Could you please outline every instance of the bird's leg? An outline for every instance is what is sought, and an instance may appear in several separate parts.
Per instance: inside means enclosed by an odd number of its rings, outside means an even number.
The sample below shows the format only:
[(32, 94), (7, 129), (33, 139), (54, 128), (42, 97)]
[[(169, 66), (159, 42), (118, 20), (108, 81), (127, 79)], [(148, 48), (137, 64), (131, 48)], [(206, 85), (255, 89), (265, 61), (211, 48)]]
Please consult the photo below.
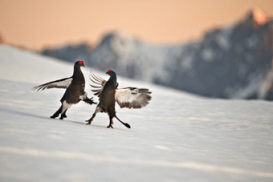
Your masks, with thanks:
[(97, 106), (95, 111), (92, 116), (89, 120), (86, 120), (87, 123), (88, 121), (87, 125), (90, 125), (93, 120), (95, 117), (97, 113), (101, 111), (101, 107), (99, 106)]
[(80, 100), (81, 100), (88, 104), (92, 105), (93, 104), (97, 104), (97, 103), (93, 101), (93, 97), (90, 98), (90, 100), (87, 96), (87, 94), (85, 91), (84, 94), (80, 96)]
[(67, 110), (62, 114), (64, 118), (67, 118), (66, 111), (67, 113)]
[(113, 117), (111, 117), (109, 116), (110, 121), (109, 122), (109, 126), (108, 124), (107, 128), (113, 128), (112, 124), (115, 123), (113, 121)]
[(63, 118), (67, 118), (66, 112), (68, 111), (66, 109), (63, 114), (62, 112), (60, 119), (62, 120)]
[(68, 109), (69, 108), (74, 104), (70, 104), (65, 101), (64, 101), (62, 105), (61, 118), (60, 116), (61, 121), (62, 119), (67, 117), (66, 114), (66, 113)]
[(90, 125), (94, 118), (95, 118), (96, 114), (97, 113), (93, 113), (92, 117), (88, 120), (85, 121), (88, 122), (87, 125)]
[(52, 116), (49, 117), (53, 119), (57, 117), (58, 117), (62, 110), (62, 108), (63, 104)]
[(108, 127), (107, 125), (107, 128), (112, 128), (113, 130), (113, 127), (110, 123)]
[(91, 105), (93, 104), (97, 104), (97, 103), (93, 101), (93, 97), (90, 98), (90, 100), (87, 96), (85, 99), (83, 99), (84, 102)]

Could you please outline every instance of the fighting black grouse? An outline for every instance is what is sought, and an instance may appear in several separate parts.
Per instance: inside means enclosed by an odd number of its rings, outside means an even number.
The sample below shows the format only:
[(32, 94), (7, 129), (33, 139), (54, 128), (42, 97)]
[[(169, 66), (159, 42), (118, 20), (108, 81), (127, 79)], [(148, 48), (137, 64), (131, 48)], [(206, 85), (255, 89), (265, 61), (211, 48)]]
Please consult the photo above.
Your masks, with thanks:
[(117, 102), (121, 108), (139, 108), (143, 107), (147, 105), (151, 99), (151, 93), (148, 89), (144, 88), (127, 87), (127, 88), (118, 89), (117, 77), (115, 71), (109, 70), (105, 73), (110, 76), (109, 80), (107, 81), (91, 72), (91, 76), (90, 78), (92, 82), (97, 85), (89, 85), (95, 89), (91, 90), (99, 97), (99, 103), (96, 108), (96, 109), (91, 118), (87, 121), (89, 126), (98, 112), (106, 112), (109, 117), (109, 124), (107, 128), (113, 128), (112, 123), (113, 125), (113, 118), (116, 118), (123, 124), (128, 128), (130, 128), (130, 125), (121, 121), (116, 115), (115, 102)]
[(91, 104), (96, 104), (93, 100), (88, 98), (87, 93), (83, 90), (85, 90), (85, 81), (84, 76), (80, 68), (85, 66), (83, 61), (77, 61), (74, 65), (74, 71), (72, 76), (68, 78), (65, 78), (53, 81), (34, 87), (33, 90), (37, 90), (37, 91), (46, 89), (55, 88), (61, 88), (66, 89), (66, 90), (63, 96), (60, 100), (62, 104), (60, 108), (51, 116), (51, 118), (55, 118), (59, 116), (60, 113), (61, 115), (60, 119), (67, 118), (66, 113), (69, 107), (70, 107), (74, 104), (76, 104), (80, 101), (83, 101), (88, 104), (93, 105)]

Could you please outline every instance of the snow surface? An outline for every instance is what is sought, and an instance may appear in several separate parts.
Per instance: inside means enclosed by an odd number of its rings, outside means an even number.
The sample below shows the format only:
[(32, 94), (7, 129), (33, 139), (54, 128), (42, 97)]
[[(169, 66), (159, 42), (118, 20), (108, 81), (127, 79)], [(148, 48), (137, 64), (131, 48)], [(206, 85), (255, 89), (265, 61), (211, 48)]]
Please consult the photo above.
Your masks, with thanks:
[[(85, 120), (90, 118), (96, 107), (82, 102), (71, 107), (67, 113), (68, 118), (62, 120), (49, 118), (60, 106), (60, 99), (64, 93), (64, 89), (51, 89), (40, 92), (31, 91), (31, 87), (53, 80), (71, 76), (73, 69), (73, 64), (66, 63), (55, 59), (44, 57), (5, 46), (0, 46), (0, 167), (0, 181), (134, 181), (273, 181), (273, 103), (266, 101), (226, 100), (202, 98), (183, 92), (118, 77), (120, 87), (128, 86), (145, 87), (152, 91), (152, 100), (148, 106), (139, 110), (117, 109), (117, 114), (121, 120), (130, 124), (132, 128), (128, 129), (114, 119), (114, 129), (107, 129), (108, 119), (107, 114), (98, 114), (91, 126), (85, 125)], [(87, 82), (91, 68), (84, 68), (85, 77)], [(104, 73), (93, 70), (106, 80), (108, 76)], [(87, 83), (86, 91), (93, 96)]]

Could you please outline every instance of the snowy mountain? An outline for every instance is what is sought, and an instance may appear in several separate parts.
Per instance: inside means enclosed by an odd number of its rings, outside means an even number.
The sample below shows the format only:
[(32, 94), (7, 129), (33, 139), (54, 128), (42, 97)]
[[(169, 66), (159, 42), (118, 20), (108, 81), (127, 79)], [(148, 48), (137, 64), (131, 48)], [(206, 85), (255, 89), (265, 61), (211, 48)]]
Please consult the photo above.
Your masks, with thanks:
[[(140, 110), (124, 109), (117, 109), (117, 113), (120, 119), (130, 124), (132, 128), (128, 129), (115, 120), (114, 129), (107, 129), (108, 119), (107, 114), (98, 114), (93, 123), (88, 127), (84, 120), (89, 119), (95, 108), (84, 103), (80, 103), (72, 107), (67, 113), (68, 118), (64, 120), (48, 118), (60, 105), (59, 101), (65, 91), (61, 89), (53, 89), (37, 92), (30, 90), (35, 86), (53, 80), (71, 76), (73, 71), (73, 63), (69, 63), (0, 45), (0, 164), (0, 181), (124, 181), (249, 181), (273, 181), (273, 103), (266, 101), (231, 100), (211, 99), (196, 96), (183, 92), (147, 83), (135, 81), (118, 76), (118, 81), (121, 87), (128, 86), (146, 87), (152, 91), (152, 100), (148, 106)], [(105, 79), (109, 77), (104, 73), (88, 67), (83, 69), (87, 82), (91, 70)], [(90, 87), (86, 86), (86, 90), (91, 97)]]
[(87, 61), (89, 66), (104, 71), (110, 68), (116, 71), (121, 76), (158, 84), (178, 89), (203, 96), (218, 98), (245, 99), (262, 99), (273, 100), (273, 73), (272, 68), (273, 48), (273, 21), (265, 18), (263, 22), (259, 21), (256, 17), (256, 11), (252, 10), (244, 20), (239, 22), (232, 26), (225, 28), (219, 28), (208, 32), (200, 42), (193, 42), (177, 45), (158, 45), (145, 42), (121, 32), (113, 32), (106, 35), (98, 46), (94, 50), (88, 49), (88, 44), (82, 44), (74, 46), (66, 46), (59, 49), (46, 49), (41, 54), (73, 62), (81, 59)]

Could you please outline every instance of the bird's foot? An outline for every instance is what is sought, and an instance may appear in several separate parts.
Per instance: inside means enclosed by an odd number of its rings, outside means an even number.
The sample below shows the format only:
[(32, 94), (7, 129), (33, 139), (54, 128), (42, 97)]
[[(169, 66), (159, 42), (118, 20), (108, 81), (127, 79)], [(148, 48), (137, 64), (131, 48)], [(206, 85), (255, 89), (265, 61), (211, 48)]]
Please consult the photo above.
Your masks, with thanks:
[(66, 114), (62, 114), (60, 118), (62, 120), (64, 119), (62, 118), (67, 118), (67, 115)]
[(85, 125), (91, 125), (91, 120), (87, 120), (84, 122), (89, 122)]
[(93, 97), (89, 98), (91, 99), (87, 98), (83, 101), (91, 105), (93, 104), (97, 104), (98, 103), (93, 101)]
[(98, 103), (93, 101), (93, 97), (90, 98), (91, 104), (96, 104)]
[(110, 126), (107, 126), (107, 128), (112, 128), (113, 130), (113, 126), (112, 125), (108, 125)]
[(59, 116), (53, 115), (51, 116), (50, 117), (50, 118), (54, 119)]

